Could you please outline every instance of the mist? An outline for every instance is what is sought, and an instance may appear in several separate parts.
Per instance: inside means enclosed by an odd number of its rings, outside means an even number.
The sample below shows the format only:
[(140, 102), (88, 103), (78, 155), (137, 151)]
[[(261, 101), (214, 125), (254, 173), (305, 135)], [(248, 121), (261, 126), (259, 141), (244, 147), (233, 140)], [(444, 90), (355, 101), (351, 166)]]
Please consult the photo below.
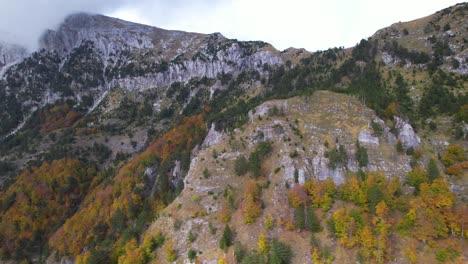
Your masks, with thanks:
[(115, 0), (113, 1), (99, 0), (10, 0), (0, 0), (0, 39), (12, 43), (22, 45), (30, 51), (36, 50), (38, 46), (38, 41), (43, 32), (47, 29), (53, 29), (57, 27), (67, 15), (76, 12), (89, 12), (93, 13), (106, 12), (111, 12), (116, 9), (130, 1), (127, 0)]
[(262, 40), (272, 44), (279, 49), (285, 49), (289, 47), (305, 48), (312, 51), (338, 46), (349, 47), (370, 36), (377, 30), (399, 21), (407, 21), (428, 15), (458, 2), (458, 0), (396, 0), (392, 1), (382, 0), (355, 0), (351, 1), (335, 0), (172, 0), (0, 0), (0, 40), (19, 44), (31, 51), (37, 50), (39, 37), (47, 29), (54, 29), (71, 13), (79, 12), (98, 13), (122, 19), (168, 29), (205, 33), (220, 32), (227, 37), (243, 40)]

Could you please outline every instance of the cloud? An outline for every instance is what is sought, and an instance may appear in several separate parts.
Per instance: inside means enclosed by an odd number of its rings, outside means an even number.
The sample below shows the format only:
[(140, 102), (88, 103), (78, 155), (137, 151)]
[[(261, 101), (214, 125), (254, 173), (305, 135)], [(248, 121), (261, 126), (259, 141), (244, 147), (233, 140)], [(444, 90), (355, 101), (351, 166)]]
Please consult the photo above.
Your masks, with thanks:
[(374, 32), (395, 22), (416, 19), (457, 3), (457, 0), (396, 0), (392, 1), (380, 0), (355, 0), (351, 1), (337, 0), (177, 0), (0, 0), (0, 35), (0, 39), (12, 38), (31, 49), (35, 49), (39, 37), (46, 28), (55, 28), (68, 14), (80, 11), (105, 14), (123, 19), (168, 29), (173, 29), (204, 33), (220, 32), (227, 37), (243, 40), (262, 40), (270, 43), (280, 50), (293, 46), (305, 48), (312, 51), (337, 46), (351, 47), (362, 39), (371, 36)]
[(69, 13), (79, 12), (106, 13), (111, 12), (120, 6), (130, 2), (130, 0), (116, 0), (112, 1), (104, 0), (13, 0), (0, 0), (0, 32), (2, 32), (0, 39), (8, 41), (18, 42), (32, 51), (37, 48), (39, 36), (48, 28), (55, 28)]
[(312, 51), (338, 46), (352, 47), (363, 38), (367, 38), (380, 29), (399, 21), (407, 21), (431, 14), (450, 5), (456, 4), (458, 0), (396, 0), (392, 1), (382, 0), (355, 0), (351, 1), (331, 0), (250, 0), (176, 1), (172, 4), (162, 6), (156, 1), (134, 1), (127, 6), (123, 6), (109, 15), (153, 25), (164, 28), (207, 33), (220, 32), (227, 37), (243, 40), (261, 40), (271, 43), (278, 49), (285, 49), (289, 47), (305, 48)]

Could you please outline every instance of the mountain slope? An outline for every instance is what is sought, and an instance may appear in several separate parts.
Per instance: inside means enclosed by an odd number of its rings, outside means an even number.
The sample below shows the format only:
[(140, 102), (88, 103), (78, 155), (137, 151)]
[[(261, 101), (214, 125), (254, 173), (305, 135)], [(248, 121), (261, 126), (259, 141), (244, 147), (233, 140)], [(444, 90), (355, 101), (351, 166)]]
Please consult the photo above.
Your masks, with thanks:
[[(285, 258), (283, 263), (313, 261), (335, 261), (404, 262), (464, 261), (466, 248), (465, 216), (468, 178), (466, 154), (468, 129), (465, 18), (467, 6), (464, 2), (417, 21), (394, 24), (350, 49), (334, 48), (313, 53), (291, 49), (280, 52), (265, 42), (229, 40), (218, 33), (209, 35), (165, 30), (98, 15), (78, 14), (69, 16), (56, 31), (47, 31), (41, 39), (42, 50), (8, 66), (0, 80), (0, 184), (0, 235), (2, 260), (41, 262), (47, 258), (49, 262), (108, 263), (184, 262), (195, 257), (213, 262), (225, 257), (229, 263), (234, 262), (233, 252), (244, 251), (242, 263), (266, 263)], [(85, 177), (67, 177), (51, 168), (50, 164), (63, 164), (71, 161), (89, 169)], [(58, 217), (43, 208), (64, 212)], [(50, 221), (54, 227), (43, 226)]]
[[(335, 238), (331, 230), (325, 230), (316, 234), (311, 233), (306, 224), (300, 222), (295, 203), (304, 203), (314, 211), (322, 230), (340, 209), (353, 210), (363, 218), (361, 224), (372, 226), (374, 232), (371, 236), (378, 237), (378, 225), (369, 220), (376, 216), (373, 207), (382, 200), (389, 205), (393, 219), (389, 222), (392, 234), (385, 234), (385, 247), (392, 248), (382, 258), (386, 262), (396, 258), (398, 263), (408, 259), (407, 253), (396, 245), (414, 243), (412, 236), (406, 236), (398, 230), (402, 215), (407, 214), (403, 206), (415, 197), (410, 194), (411, 189), (399, 185), (407, 180), (407, 174), (416, 166), (424, 167), (433, 154), (425, 153), (415, 161), (410, 161), (413, 157), (398, 152), (394, 142), (403, 141), (408, 136), (403, 125), (398, 131), (398, 138), (394, 137), (375, 113), (351, 97), (324, 91), (319, 91), (308, 97), (296, 97), (285, 100), (268, 101), (252, 110), (248, 124), (230, 133), (218, 133), (212, 130), (201, 148), (193, 158), (185, 180), (185, 187), (181, 194), (166, 208), (162, 211), (143, 236), (145, 242), (153, 236), (164, 236), (167, 244), (170, 240), (177, 256), (177, 263), (185, 263), (190, 258), (189, 251), (194, 251), (198, 262), (215, 263), (220, 259), (225, 259), (229, 263), (236, 263), (240, 256), (236, 252), (238, 246), (228, 248), (225, 252), (220, 248), (224, 227), (228, 224), (234, 235), (234, 240), (246, 250), (260, 252), (259, 236), (264, 233), (270, 242), (275, 238), (291, 246), (293, 256), (290, 263), (308, 263), (313, 257), (314, 246), (310, 244), (311, 236), (320, 239), (319, 251), (326, 249), (336, 262), (345, 263), (357, 257), (355, 249), (364, 252), (366, 245), (358, 243), (349, 245)], [(260, 144), (267, 144), (272, 148), (262, 159), (258, 176), (247, 168), (247, 175), (239, 175), (238, 160), (247, 156), (250, 163)], [(359, 174), (365, 174), (360, 191), (365, 193), (365, 202), (357, 202), (345, 197), (346, 193), (358, 180)], [(330, 197), (330, 202), (314, 202), (322, 194), (313, 190), (311, 185), (320, 181), (336, 189)], [(252, 185), (259, 187), (258, 210), (251, 221), (247, 216), (251, 209), (248, 198)], [(372, 195), (366, 193), (366, 188), (372, 189), (376, 181), (384, 198), (373, 204)], [(344, 149), (345, 159), (333, 166), (331, 154), (336, 149)], [(428, 249), (416, 254), (419, 261), (434, 262), (434, 257)], [(168, 253), (162, 248), (155, 251), (156, 262), (166, 263)], [(356, 153), (364, 147), (367, 161), (365, 165)], [(372, 122), (382, 124), (383, 133), (369, 127)], [(358, 231), (350, 231), (350, 239), (358, 239), (361, 227), (357, 226)], [(393, 188), (402, 188), (399, 195), (388, 191)], [(368, 261), (378, 261), (373, 256), (360, 256)], [(136, 252), (127, 249), (125, 261)], [(409, 143), (419, 148), (419, 142), (415, 139)], [(309, 188), (308, 195), (298, 191)], [(461, 214), (460, 209), (452, 209), (448, 210)], [(269, 218), (273, 228), (266, 227)], [(456, 200), (446, 187), (450, 198)], [(460, 256), (460, 249), (456, 249), (456, 256)], [(463, 248), (467, 245), (460, 241)]]

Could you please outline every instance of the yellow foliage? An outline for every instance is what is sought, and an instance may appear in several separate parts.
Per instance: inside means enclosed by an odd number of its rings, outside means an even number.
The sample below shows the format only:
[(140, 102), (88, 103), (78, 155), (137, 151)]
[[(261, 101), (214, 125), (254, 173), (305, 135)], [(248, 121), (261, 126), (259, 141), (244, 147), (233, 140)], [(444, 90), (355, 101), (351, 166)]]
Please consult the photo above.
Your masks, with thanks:
[(442, 161), (446, 167), (453, 165), (458, 162), (461, 162), (465, 160), (463, 148), (462, 149), (461, 145), (457, 144), (458, 145), (451, 145), (447, 147), (446, 151), (442, 157)]
[(221, 208), (218, 213), (219, 220), (223, 222), (223, 223), (227, 223), (230, 221), (231, 217), (231, 212), (230, 207), (227, 201), (224, 201)]
[(405, 248), (405, 253), (407, 258), (412, 264), (417, 263), (417, 258), (416, 249), (414, 245), (411, 245)]
[(359, 235), (359, 242), (361, 246), (361, 251), (363, 256), (367, 258), (373, 257), (373, 253), (376, 248), (376, 240), (372, 232), (371, 227), (366, 225), (363, 229), (360, 230)]
[(249, 180), (245, 183), (244, 188), (244, 205), (243, 209), (245, 222), (246, 224), (250, 224), (254, 222), (260, 213), (261, 210), (260, 205), (260, 190), (255, 181), (253, 180)]
[(376, 207), (376, 212), (377, 216), (381, 218), (384, 218), (388, 215), (389, 209), (385, 202), (386, 201), (382, 201), (378, 203)]
[(270, 215), (267, 215), (264, 222), (264, 226), (265, 230), (270, 230), (272, 229), (274, 224), (274, 220), (273, 216), (269, 214)]
[(312, 262), (315, 264), (321, 264), (323, 263), (322, 258), (322, 252), (317, 248), (312, 246), (311, 250), (311, 254)]
[(258, 249), (260, 254), (264, 254), (268, 253), (269, 249), (269, 244), (267, 239), (266, 238), (264, 232), (260, 233), (257, 244), (258, 245)]
[(166, 243), (165, 252), (165, 256), (167, 261), (171, 262), (175, 261), (177, 257), (176, 252), (173, 247), (173, 244), (171, 240), (169, 239)]

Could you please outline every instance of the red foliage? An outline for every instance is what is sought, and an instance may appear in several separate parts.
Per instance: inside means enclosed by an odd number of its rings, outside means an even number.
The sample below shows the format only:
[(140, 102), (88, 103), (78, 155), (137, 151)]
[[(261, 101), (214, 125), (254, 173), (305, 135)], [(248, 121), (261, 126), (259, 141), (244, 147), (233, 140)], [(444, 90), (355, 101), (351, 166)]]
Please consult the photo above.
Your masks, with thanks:
[[(117, 212), (122, 212), (125, 219), (133, 219), (136, 217), (135, 212), (141, 211), (145, 197), (143, 193), (145, 181), (144, 171), (158, 159), (163, 163), (167, 160), (170, 160), (175, 151), (182, 149), (182, 151), (190, 152), (194, 144), (200, 141), (205, 133), (205, 127), (204, 120), (202, 115), (197, 115), (192, 117), (184, 119), (180, 125), (175, 127), (151, 143), (146, 150), (137, 156), (121, 168), (113, 179), (112, 183), (104, 182), (94, 188), (87, 196), (80, 209), (70, 218), (65, 223), (55, 234), (49, 242), (49, 244), (63, 254), (70, 255), (76, 255), (80, 254), (85, 246), (91, 246), (94, 239), (105, 237), (105, 232), (111, 229), (113, 219)], [(152, 202), (155, 204), (161, 203), (157, 200)], [(114, 234), (118, 237), (119, 234)]]
[(33, 167), (22, 172), (17, 178), (16, 182), (10, 186), (6, 192), (0, 194), (3, 210), (0, 219), (0, 235), (2, 239), (0, 246), (5, 252), (11, 253), (17, 250), (25, 250), (24, 245), (37, 239), (42, 235), (48, 237), (55, 227), (60, 226), (65, 220), (77, 207), (86, 193), (86, 190), (90, 183), (90, 179), (94, 176), (95, 170), (84, 166), (76, 160), (65, 159), (54, 161), (50, 163), (45, 162), (39, 167)]

